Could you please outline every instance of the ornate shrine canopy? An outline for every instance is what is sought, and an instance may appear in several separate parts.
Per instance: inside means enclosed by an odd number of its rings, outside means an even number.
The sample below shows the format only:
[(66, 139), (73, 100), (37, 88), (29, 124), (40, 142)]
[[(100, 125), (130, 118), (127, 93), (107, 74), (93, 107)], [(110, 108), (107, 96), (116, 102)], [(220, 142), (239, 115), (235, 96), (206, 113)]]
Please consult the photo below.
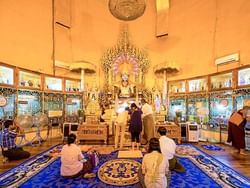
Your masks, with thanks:
[(111, 48), (107, 49), (107, 50), (104, 54), (101, 60), (103, 70), (106, 76), (106, 78), (111, 76), (115, 74), (115, 75), (124, 74), (132, 74), (136, 76), (138, 76), (147, 72), (149, 65), (149, 61), (146, 53), (135, 47), (129, 42), (129, 36), (127, 27), (126, 27), (124, 28), (123, 28), (119, 39), (117, 45)]

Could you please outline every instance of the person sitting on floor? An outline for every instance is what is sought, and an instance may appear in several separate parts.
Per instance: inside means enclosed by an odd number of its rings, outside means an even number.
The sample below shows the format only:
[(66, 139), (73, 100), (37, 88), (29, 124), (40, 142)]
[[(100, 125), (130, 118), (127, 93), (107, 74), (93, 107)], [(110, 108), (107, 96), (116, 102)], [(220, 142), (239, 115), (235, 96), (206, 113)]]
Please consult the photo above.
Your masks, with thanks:
[[(142, 177), (139, 173), (139, 176), (142, 187), (151, 188), (165, 188), (168, 186), (167, 181), (166, 175), (168, 174), (169, 169), (169, 165), (163, 154), (161, 153), (159, 140), (156, 138), (151, 138), (149, 142), (149, 146), (148, 153), (143, 158), (142, 165)], [(146, 177), (143, 177), (144, 173)]]
[(14, 125), (12, 120), (6, 120), (4, 123), (4, 128), (1, 132), (1, 141), (2, 152), (4, 157), (8, 158), (8, 160), (15, 160), (28, 158), (30, 157), (30, 153), (26, 151), (24, 151), (22, 147), (17, 147), (16, 142), (16, 138), (19, 132), (21, 132), (21, 128), (18, 126), (16, 122), (14, 122)]
[(82, 175), (87, 178), (90, 177), (95, 177), (95, 174), (93, 173), (89, 173), (91, 172), (93, 167), (90, 160), (85, 159), (82, 153), (80, 148), (75, 144), (76, 136), (75, 134), (70, 134), (68, 137), (68, 143), (65, 145), (63, 147), (61, 151), (61, 165), (60, 172), (61, 176), (65, 177), (66, 178), (74, 178)]
[(160, 140), (160, 146), (162, 154), (163, 154), (168, 161), (169, 163), (169, 169), (171, 170), (175, 170), (177, 172), (184, 172), (185, 170), (185, 169), (175, 156), (176, 148), (176, 144), (173, 139), (170, 138), (166, 136), (167, 131), (165, 127), (159, 127), (158, 130), (157, 130), (160, 135), (160, 137), (159, 142)]

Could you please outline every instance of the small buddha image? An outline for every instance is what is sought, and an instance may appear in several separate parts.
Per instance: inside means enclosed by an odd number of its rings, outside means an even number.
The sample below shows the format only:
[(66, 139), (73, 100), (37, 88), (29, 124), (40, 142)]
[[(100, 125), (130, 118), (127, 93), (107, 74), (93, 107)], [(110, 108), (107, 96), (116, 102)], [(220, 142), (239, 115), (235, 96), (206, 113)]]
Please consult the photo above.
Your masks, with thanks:
[(133, 87), (130, 83), (129, 80), (129, 74), (125, 73), (124, 72), (121, 76), (121, 82), (119, 86), (118, 95), (120, 97), (129, 98), (127, 97), (132, 97), (134, 96), (134, 92)]
[(128, 80), (122, 80), (121, 87), (120, 85), (119, 97), (130, 97), (132, 93), (131, 89), (129, 85)]

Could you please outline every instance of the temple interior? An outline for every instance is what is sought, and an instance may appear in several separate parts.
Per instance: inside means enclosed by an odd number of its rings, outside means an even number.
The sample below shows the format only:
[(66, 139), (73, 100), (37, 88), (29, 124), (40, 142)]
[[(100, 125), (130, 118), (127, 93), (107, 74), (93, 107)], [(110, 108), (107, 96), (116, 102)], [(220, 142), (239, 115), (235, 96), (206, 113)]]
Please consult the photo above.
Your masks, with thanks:
[[(199, 187), (199, 182), (206, 182), (200, 187), (250, 187), (250, 14), (250, 0), (67, 0), (0, 0), (0, 127), (1, 131), (0, 142), (1, 147), (0, 158), (0, 187), (29, 187), (33, 185), (41, 187), (144, 187), (138, 174), (151, 142), (148, 138), (160, 138), (159, 128), (165, 127), (168, 136), (176, 143), (176, 157), (186, 169), (185, 173), (172, 172), (167, 178), (168, 187)], [(94, 166), (94, 178), (67, 179), (60, 176), (61, 150), (68, 143), (71, 134), (76, 135), (76, 142), (85, 156), (91, 152), (97, 152), (100, 160)], [(6, 124), (9, 120), (18, 127), (14, 145), (18, 148), (22, 148), (30, 153), (29, 159), (9, 160), (6, 151), (13, 149), (6, 146), (5, 133)], [(136, 104), (141, 114), (140, 119), (142, 126), (137, 150), (131, 129), (133, 112), (132, 104)], [(111, 169), (113, 160), (126, 164), (120, 160), (128, 160), (125, 173), (119, 168)], [(117, 130), (121, 124), (119, 116), (128, 110), (124, 131)], [(144, 111), (145, 102), (151, 109), (152, 120), (148, 125), (148, 111)], [(107, 172), (118, 173), (121, 177), (116, 179)], [(47, 182), (45, 173), (50, 174), (57, 174), (57, 177), (49, 177)], [(193, 165), (198, 169), (194, 172), (189, 171)], [(194, 179), (188, 174), (196, 174)], [(33, 171), (19, 169), (31, 169), (31, 163)], [(145, 179), (146, 188), (149, 187)]]

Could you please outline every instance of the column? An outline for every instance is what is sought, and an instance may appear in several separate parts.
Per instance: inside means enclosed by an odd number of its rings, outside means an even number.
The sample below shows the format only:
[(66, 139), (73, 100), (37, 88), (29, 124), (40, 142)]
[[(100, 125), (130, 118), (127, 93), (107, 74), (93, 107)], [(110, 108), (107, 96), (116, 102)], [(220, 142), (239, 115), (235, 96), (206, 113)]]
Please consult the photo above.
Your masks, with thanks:
[(84, 92), (85, 88), (84, 89), (85, 82), (84, 78), (85, 74), (85, 70), (83, 69), (81, 69), (81, 91)]

